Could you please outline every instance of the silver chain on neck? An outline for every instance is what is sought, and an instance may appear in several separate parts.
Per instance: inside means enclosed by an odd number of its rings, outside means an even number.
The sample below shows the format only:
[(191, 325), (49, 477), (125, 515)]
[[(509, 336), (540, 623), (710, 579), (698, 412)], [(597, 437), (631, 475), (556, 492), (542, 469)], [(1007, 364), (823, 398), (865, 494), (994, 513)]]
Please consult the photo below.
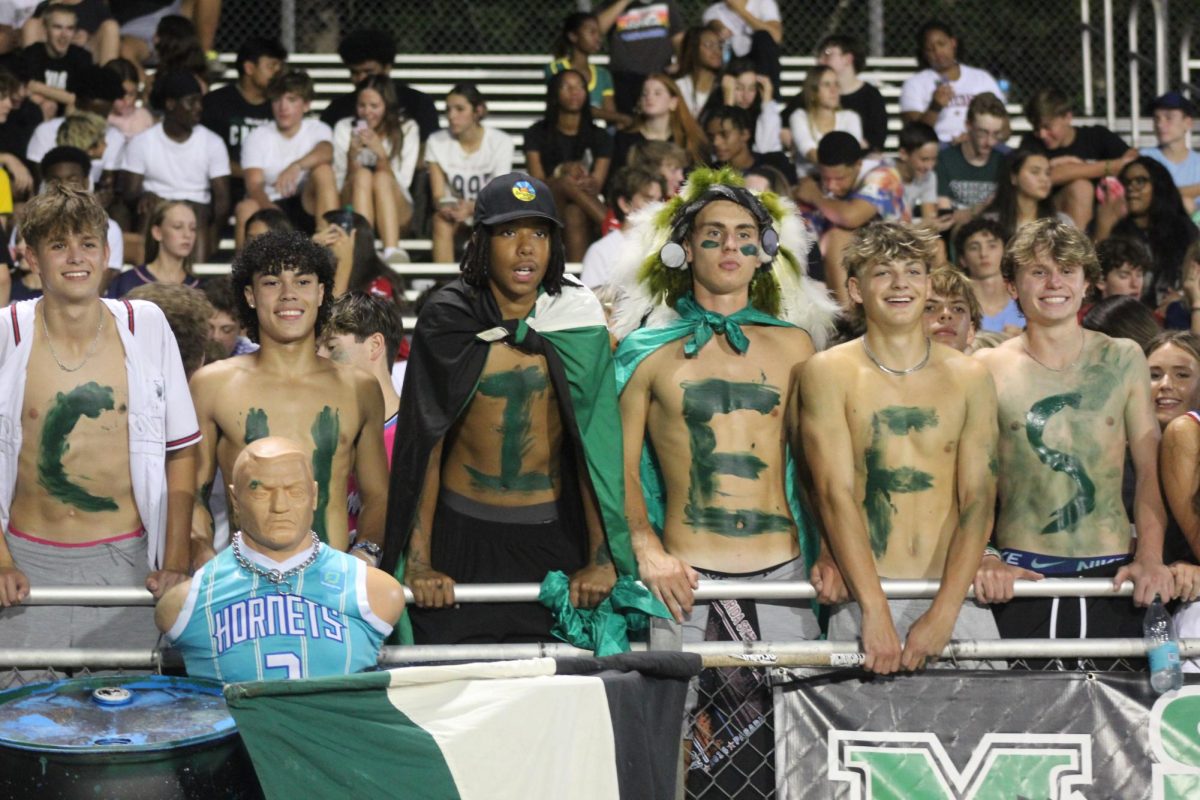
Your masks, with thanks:
[(873, 354), (868, 345), (865, 335), (860, 339), (864, 351), (871, 362), (882, 371), (893, 376), (904, 376), (918, 371), (927, 365), (931, 355), (931, 338), (926, 338), (926, 351), (923, 358), (914, 366), (906, 369), (900, 370), (894, 369), (885, 365)]
[(95, 353), (101, 338), (105, 317), (105, 309), (101, 307), (99, 322), (94, 338), (85, 354), (82, 362), (75, 367), (68, 367), (60, 360), (55, 351), (47, 325), (45, 309), (42, 309), (41, 321), (48, 348), (52, 357), (60, 369), (69, 373), (78, 371), (84, 367)]
[(1027, 336), (1022, 335), (1022, 348), (1029, 357), (1045, 369), (1054, 372), (1064, 372), (1075, 366), (1078, 362), (1082, 354), (1086, 341), (1086, 337), (1081, 333), (1081, 342), (1078, 350), (1074, 358), (1067, 364), (1062, 367), (1052, 367), (1046, 364), (1033, 354), (1029, 348)]
[(312, 550), (309, 556), (301, 563), (285, 571), (274, 569), (268, 570), (260, 567), (249, 560), (242, 551), (241, 544), (241, 531), (233, 534), (232, 543), (232, 548), (235, 559), (240, 566), (252, 574), (257, 575), (277, 587), (281, 593), (290, 593), (293, 589), (288, 579), (298, 574), (311, 565), (316, 561), (320, 553), (321, 543), (319, 538), (315, 531), (310, 531), (312, 542)]

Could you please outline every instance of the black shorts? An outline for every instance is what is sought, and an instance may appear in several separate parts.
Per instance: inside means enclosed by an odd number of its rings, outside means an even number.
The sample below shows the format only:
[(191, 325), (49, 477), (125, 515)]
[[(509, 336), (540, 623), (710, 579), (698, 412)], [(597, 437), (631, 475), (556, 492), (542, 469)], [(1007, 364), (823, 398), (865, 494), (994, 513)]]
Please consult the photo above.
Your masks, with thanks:
[(294, 195), (274, 201), (276, 206), (283, 211), (296, 229), (310, 235), (314, 233), (316, 228), (316, 219), (304, 209), (302, 199), (303, 187)]
[[(1141, 638), (1145, 610), (1138, 608), (1130, 597), (1062, 597), (1058, 598), (1015, 598), (1007, 603), (993, 605), (992, 610), (1002, 639), (1064, 639)], [(1069, 575), (1054, 575), (1049, 577), (1112, 578), (1124, 564), (1115, 563)], [(1025, 663), (1032, 669), (1043, 669), (1052, 662), (1047, 659), (1026, 659)], [(1090, 659), (1097, 669), (1110, 669), (1114, 663), (1114, 659)], [(1073, 667), (1074, 659), (1065, 664)]]
[[(431, 548), (432, 566), (462, 584), (499, 583), (541, 583), (549, 571), (560, 570), (569, 575), (586, 564), (586, 533), (569, 531), (552, 509), (542, 520), (505, 521), (498, 516), (518, 517), (525, 509), (507, 509), (479, 504), (444, 491), (435, 512)], [(408, 606), (416, 644), (505, 643), (559, 641), (549, 633), (554, 621), (548, 609), (536, 602), (524, 603), (469, 603), (446, 609), (422, 609)]]

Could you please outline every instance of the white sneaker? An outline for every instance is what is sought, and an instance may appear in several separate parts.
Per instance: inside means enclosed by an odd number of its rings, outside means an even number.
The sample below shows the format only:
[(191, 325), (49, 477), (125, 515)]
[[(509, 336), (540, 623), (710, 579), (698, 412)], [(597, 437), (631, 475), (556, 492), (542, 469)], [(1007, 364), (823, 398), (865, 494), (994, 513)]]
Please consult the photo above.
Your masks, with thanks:
[(411, 262), (410, 256), (404, 249), (397, 247), (388, 247), (383, 252), (383, 261), (390, 266), (406, 264)]

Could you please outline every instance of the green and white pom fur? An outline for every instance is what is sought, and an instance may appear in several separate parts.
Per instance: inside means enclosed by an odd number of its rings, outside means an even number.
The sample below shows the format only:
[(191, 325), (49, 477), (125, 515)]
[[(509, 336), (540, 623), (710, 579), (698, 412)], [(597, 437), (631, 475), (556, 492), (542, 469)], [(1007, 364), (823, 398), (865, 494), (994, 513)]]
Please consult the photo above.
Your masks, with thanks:
[[(672, 306), (675, 300), (691, 287), (690, 269), (671, 269), (662, 264), (658, 253), (667, 241), (675, 215), (716, 183), (744, 186), (740, 173), (727, 169), (699, 169), (694, 171), (677, 198), (641, 210), (631, 218), (624, 245), (607, 289), (613, 300), (610, 328), (618, 341), (640, 327), (660, 327), (679, 318)], [(766, 191), (757, 195), (773, 218), (781, 245), (770, 270), (759, 270), (751, 284), (750, 303), (760, 310), (807, 330), (817, 350), (826, 346), (832, 333), (838, 306), (824, 288), (806, 275), (806, 255), (815, 242), (790, 200)]]

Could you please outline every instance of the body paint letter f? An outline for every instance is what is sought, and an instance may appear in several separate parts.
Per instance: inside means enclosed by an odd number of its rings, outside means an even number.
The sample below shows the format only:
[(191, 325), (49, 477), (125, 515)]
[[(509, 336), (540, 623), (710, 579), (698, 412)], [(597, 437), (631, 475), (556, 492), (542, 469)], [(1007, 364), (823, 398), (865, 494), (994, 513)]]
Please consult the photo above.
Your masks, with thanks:
[(938, 426), (937, 410), (929, 408), (892, 406), (882, 409), (872, 416), (872, 440), (865, 453), (866, 478), (864, 504), (870, 541), (874, 556), (879, 559), (886, 551), (892, 527), (892, 514), (896, 511), (890, 500), (893, 493), (912, 493), (930, 489), (933, 484), (933, 475), (910, 467), (885, 468), (883, 455), (885, 435), (905, 436), (914, 431), (919, 431)]

